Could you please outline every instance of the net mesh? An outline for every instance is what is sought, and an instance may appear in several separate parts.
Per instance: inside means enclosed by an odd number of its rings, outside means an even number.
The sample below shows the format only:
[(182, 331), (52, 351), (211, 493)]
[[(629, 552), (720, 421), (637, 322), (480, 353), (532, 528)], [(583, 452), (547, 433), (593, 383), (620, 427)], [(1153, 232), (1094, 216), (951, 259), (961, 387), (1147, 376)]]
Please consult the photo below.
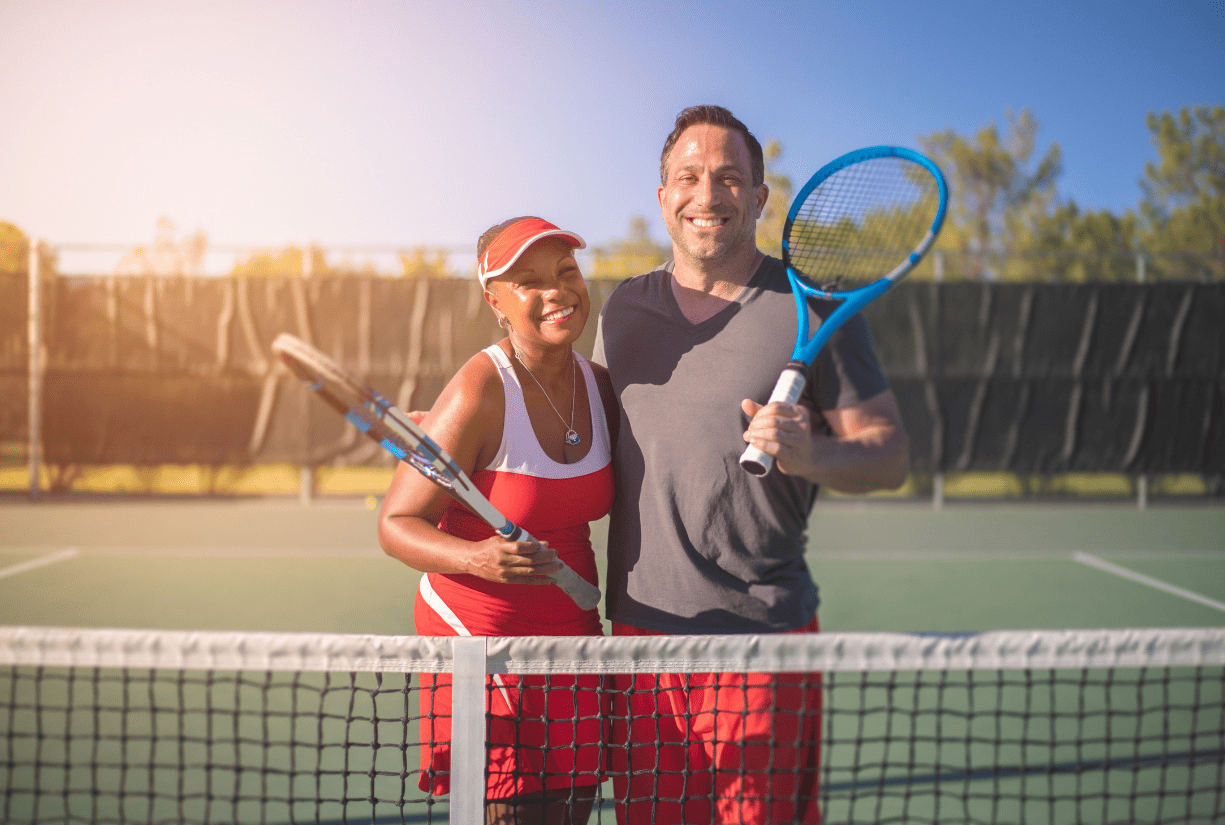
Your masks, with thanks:
[[(898, 634), (596, 638), (499, 638), (462, 640), (471, 657), (452, 639), (300, 634), (248, 634), (0, 628), (0, 821), (11, 822), (483, 822), (484, 791), (518, 770), (517, 788), (545, 787), (555, 803), (579, 812), (592, 805), (592, 821), (615, 822), (618, 810), (634, 821), (788, 821), (823, 816), (826, 822), (1211, 822), (1225, 817), (1225, 629), (1010, 632), (947, 637)], [(422, 751), (445, 747), (452, 763), (422, 762)], [(461, 725), (461, 703), (474, 696), (477, 722)], [(587, 760), (574, 745), (574, 730), (596, 756)], [(671, 726), (693, 731), (693, 739), (669, 739)], [(451, 794), (441, 795), (440, 776), (449, 778)]]
[(892, 155), (863, 160), (842, 168), (820, 182), (804, 198), (784, 227), (786, 259), (790, 266), (813, 283), (831, 291), (852, 289), (882, 278), (907, 259), (931, 229), (939, 207), (939, 186), (931, 172), (916, 162)]

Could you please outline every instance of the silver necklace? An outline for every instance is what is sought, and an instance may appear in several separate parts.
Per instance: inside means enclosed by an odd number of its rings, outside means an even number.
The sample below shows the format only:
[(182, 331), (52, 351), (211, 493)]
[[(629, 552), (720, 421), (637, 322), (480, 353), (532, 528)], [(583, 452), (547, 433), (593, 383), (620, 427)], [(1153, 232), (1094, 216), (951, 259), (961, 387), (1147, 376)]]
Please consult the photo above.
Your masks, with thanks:
[(521, 358), (517, 347), (512, 346), (512, 350), (516, 358), (539, 387), (550, 405), (558, 417), (567, 428), (564, 438), (568, 445), (577, 445), (581, 439), (573, 427), (575, 407), (577, 362), (572, 358), (572, 404), (569, 424), (557, 409), (543, 386)]

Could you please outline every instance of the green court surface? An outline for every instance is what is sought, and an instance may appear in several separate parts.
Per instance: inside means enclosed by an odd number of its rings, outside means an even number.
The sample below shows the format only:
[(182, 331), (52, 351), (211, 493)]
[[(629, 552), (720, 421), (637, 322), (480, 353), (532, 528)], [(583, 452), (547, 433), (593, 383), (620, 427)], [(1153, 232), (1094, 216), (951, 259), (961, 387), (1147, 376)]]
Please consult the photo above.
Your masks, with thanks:
[[(1182, 683), (1180, 672), (1145, 687), (1106, 688), (1112, 716), (1082, 695), (1084, 673), (1025, 698), (1024, 714), (988, 715), (971, 726), (958, 707), (1003, 705), (1011, 688), (987, 681), (930, 685), (927, 678), (866, 689), (857, 676), (825, 682), (830, 731), (848, 724), (870, 744), (828, 747), (827, 821), (1053, 822), (1092, 821), (1213, 821), (1220, 806), (1219, 749), (1196, 761), (1185, 756), (1200, 747), (1218, 748), (1222, 683), (1210, 672), (1206, 682)], [(807, 558), (822, 594), (821, 623), (824, 631), (956, 631), (1146, 627), (1217, 627), (1225, 625), (1225, 508), (1082, 505), (964, 505), (945, 507), (839, 501), (819, 504), (811, 520)], [(341, 499), (304, 506), (289, 500), (113, 503), (0, 503), (0, 625), (410, 634), (418, 574), (384, 555), (377, 546), (376, 513), (364, 501)], [(148, 766), (112, 776), (101, 771), (73, 793), (13, 796), (17, 822), (81, 804), (119, 817), (286, 822), (290, 808), (225, 801), (248, 792), (259, 800), (305, 782), (308, 796), (355, 798), (357, 807), (326, 803), (320, 816), (330, 821), (373, 821), (367, 798), (396, 799), (402, 774), (414, 785), (419, 746), (372, 748), (375, 739), (391, 741), (418, 711), (406, 677), (388, 685), (365, 673), (355, 694), (341, 677), (308, 674), (288, 688), (259, 673), (235, 687), (207, 676), (169, 674), (135, 692), (122, 671), (86, 697), (101, 730), (98, 702), (123, 706), (123, 735), (98, 736), (92, 722), (75, 746), (25, 731), (15, 748), (40, 748), (42, 775), (23, 764), (13, 774), (29, 787), (50, 783), (58, 771), (80, 783), (89, 763), (139, 753)], [(1179, 753), (1166, 768), (1147, 767), (1148, 753), (1124, 736), (1109, 741), (1119, 711), (1142, 704), (1158, 709), (1138, 716), (1162, 727), (1164, 753)], [(202, 732), (213, 724), (188, 701), (212, 694), (222, 708), (259, 707), (259, 714), (233, 716), (231, 748), (204, 749)], [(917, 797), (876, 796), (900, 770), (878, 764), (916, 764), (952, 764), (957, 777), (916, 775)], [(907, 730), (921, 717), (908, 715), (938, 698), (954, 709), (916, 739), (875, 746), (891, 724)], [(79, 717), (72, 685), (50, 668), (44, 693), (75, 708), (44, 716), (57, 731)], [(446, 821), (447, 802), (415, 795), (385, 821)], [(972, 765), (1028, 764), (1029, 759), (1056, 769), (963, 780)], [(838, 712), (886, 702), (894, 709), (882, 716), (839, 722)], [(1063, 766), (1121, 759), (1112, 771), (1065, 772)], [(1206, 710), (1199, 717), (1159, 710), (1193, 700)], [(176, 732), (165, 746), (143, 745), (159, 725)], [(194, 759), (215, 764), (211, 771), (179, 771), (172, 766)], [(302, 723), (295, 708), (318, 702), (322, 716)], [(180, 716), (144, 709), (144, 702), (190, 708)], [(155, 747), (186, 748), (155, 768)], [(1112, 800), (1097, 783), (1116, 782), (1131, 783)], [(16, 708), (34, 689), (25, 681), (12, 689)], [(269, 741), (303, 733), (307, 745), (269, 745)], [(606, 524), (592, 530), (603, 567)], [(1195, 791), (1167, 797), (1165, 789), (1178, 783)], [(110, 801), (108, 792), (125, 787), (128, 801)], [(933, 730), (943, 730), (944, 750), (930, 743)], [(390, 720), (362, 728), (364, 718), (375, 714)], [(1024, 738), (1031, 753), (1024, 759), (1014, 743)], [(154, 788), (179, 791), (154, 802)], [(855, 760), (867, 761), (866, 774), (851, 771)], [(96, 786), (108, 791), (106, 803), (97, 802)], [(601, 810), (598, 822), (614, 821), (610, 810)], [(266, 785), (269, 772), (286, 787)]]
[[(821, 622), (824, 630), (958, 631), (1004, 629), (1202, 626), (1225, 626), (1225, 509), (1212, 507), (1152, 508), (1142, 510), (1120, 505), (961, 505), (935, 510), (918, 504), (819, 503), (812, 517), (807, 558), (822, 595)], [(358, 498), (299, 505), (295, 500), (186, 502), (0, 504), (0, 624), (184, 629), (263, 630), (411, 634), (413, 598), (419, 574), (381, 553), (376, 541), (376, 513)], [(593, 528), (601, 564), (605, 555), (604, 523)]]

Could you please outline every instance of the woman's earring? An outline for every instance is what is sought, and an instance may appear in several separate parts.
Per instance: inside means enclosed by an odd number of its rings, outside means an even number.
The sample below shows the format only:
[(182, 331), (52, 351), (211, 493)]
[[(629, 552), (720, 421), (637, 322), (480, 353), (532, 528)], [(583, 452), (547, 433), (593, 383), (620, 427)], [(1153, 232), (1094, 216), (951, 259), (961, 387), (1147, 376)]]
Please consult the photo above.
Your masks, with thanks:
[(504, 316), (498, 316), (497, 321), (498, 325), (505, 329), (509, 329), (509, 324), (508, 319)]

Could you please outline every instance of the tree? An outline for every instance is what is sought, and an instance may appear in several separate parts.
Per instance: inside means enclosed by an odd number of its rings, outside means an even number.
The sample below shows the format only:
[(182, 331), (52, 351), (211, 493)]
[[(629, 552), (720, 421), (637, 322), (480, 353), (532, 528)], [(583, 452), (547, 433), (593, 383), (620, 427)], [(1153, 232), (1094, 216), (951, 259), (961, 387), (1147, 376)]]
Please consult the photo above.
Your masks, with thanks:
[[(0, 274), (27, 276), (29, 269), (29, 258), (31, 239), (15, 224), (5, 221), (0, 221)], [(39, 244), (39, 270), (45, 279), (58, 275), (58, 255), (54, 248), (44, 242)]]
[(130, 250), (116, 266), (115, 275), (163, 276), (174, 275), (195, 275), (200, 271), (208, 244), (207, 236), (202, 230), (178, 242), (174, 237), (176, 226), (168, 217), (158, 219), (154, 244), (150, 247), (137, 246)]
[(400, 259), (403, 276), (407, 278), (438, 278), (453, 277), (448, 268), (448, 257), (446, 253), (441, 251), (436, 251), (432, 257), (427, 258), (427, 248), (419, 247), (412, 250), (411, 254), (400, 254)]
[(648, 220), (641, 216), (634, 216), (630, 219), (627, 235), (623, 238), (615, 239), (606, 246), (593, 248), (594, 263), (593, 278), (622, 279), (649, 272), (665, 263), (671, 256), (671, 246), (656, 241), (651, 235)]
[(1069, 201), (1049, 214), (1038, 218), (1027, 250), (1042, 266), (1047, 278), (1060, 281), (1120, 280), (1134, 280), (1136, 276), (1135, 254), (1138, 232), (1136, 214), (1129, 210), (1120, 217), (1106, 210), (1082, 212), (1074, 201)]
[(8, 274), (25, 273), (28, 266), (28, 258), (29, 240), (19, 227), (9, 222), (0, 221), (0, 274)]
[[(27, 334), (28, 276), (29, 241), (21, 229), (12, 223), (0, 221), (0, 346), (6, 352), (17, 353), (22, 351)], [(0, 404), (0, 424), (12, 413)]]
[(1162, 257), (1154, 261), (1154, 271), (1160, 277), (1225, 278), (1225, 107), (1201, 105), (1179, 111), (1178, 115), (1149, 113), (1147, 122), (1158, 157), (1157, 162), (1148, 163), (1140, 183), (1144, 193), (1141, 209), (1143, 224), (1141, 239), (1145, 251)]
[[(301, 276), (305, 274), (304, 268), (305, 254), (303, 250), (295, 247), (287, 247), (275, 252), (256, 252), (234, 266), (229, 275), (240, 277), (270, 277)], [(327, 265), (321, 250), (310, 248), (311, 275), (326, 274)]]
[(791, 204), (793, 188), (790, 178), (777, 170), (776, 166), (783, 154), (783, 147), (777, 139), (771, 139), (764, 148), (764, 156), (766, 168), (765, 182), (769, 188), (769, 196), (762, 214), (757, 223), (756, 235), (758, 248), (767, 254), (781, 258), (781, 238), (787, 214)]
[[(357, 270), (350, 264), (333, 265), (328, 262), (324, 250), (315, 246), (308, 246), (305, 250), (297, 247), (286, 247), (278, 251), (257, 252), (236, 264), (230, 272), (230, 276), (243, 277), (299, 277), (307, 275), (318, 277), (337, 275), (354, 274)], [(308, 259), (310, 264), (309, 272), (304, 265)]]
[(960, 253), (968, 263), (966, 274), (971, 277), (1019, 277), (1026, 273), (1005, 264), (1005, 257), (1022, 249), (1039, 219), (1046, 214), (1054, 200), (1056, 182), (1062, 171), (1062, 151), (1055, 142), (1039, 160), (1032, 162), (1040, 123), (1027, 108), (1018, 115), (1007, 111), (1008, 131), (1003, 136), (994, 122), (984, 127), (970, 140), (951, 130), (918, 137), (921, 146), (941, 167), (949, 181), (951, 209), (936, 249)]

